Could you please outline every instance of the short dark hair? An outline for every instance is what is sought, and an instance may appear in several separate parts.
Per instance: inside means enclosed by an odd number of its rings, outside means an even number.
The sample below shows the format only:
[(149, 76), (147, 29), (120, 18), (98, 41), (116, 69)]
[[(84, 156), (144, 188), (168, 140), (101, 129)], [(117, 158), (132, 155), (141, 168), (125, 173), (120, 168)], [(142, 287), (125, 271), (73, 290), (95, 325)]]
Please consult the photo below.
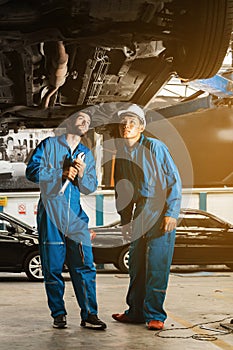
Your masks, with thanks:
[(79, 113), (81, 112), (88, 115), (90, 118), (92, 122), (92, 116), (93, 112), (90, 109), (86, 108), (87, 109), (77, 110), (79, 111), (74, 111), (70, 114), (68, 118), (73, 121), (74, 120), (78, 117)]

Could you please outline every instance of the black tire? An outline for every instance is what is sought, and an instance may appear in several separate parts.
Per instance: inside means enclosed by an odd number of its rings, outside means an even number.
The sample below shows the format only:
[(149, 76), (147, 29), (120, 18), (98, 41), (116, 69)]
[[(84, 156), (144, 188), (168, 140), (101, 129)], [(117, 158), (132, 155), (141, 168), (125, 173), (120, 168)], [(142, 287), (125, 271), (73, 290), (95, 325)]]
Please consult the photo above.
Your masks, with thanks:
[(129, 269), (129, 264), (128, 266), (129, 258), (129, 247), (124, 247), (126, 248), (123, 248), (118, 258), (118, 263), (113, 265), (120, 270), (120, 271), (124, 273), (128, 273)]
[(180, 38), (177, 42), (173, 41), (167, 42), (165, 45), (174, 59), (174, 68), (180, 78), (191, 80), (209, 78), (216, 74), (220, 68), (228, 48), (232, 29), (233, 9), (233, 0), (198, 0), (185, 2), (177, 0), (176, 4), (180, 4), (178, 11), (174, 17), (174, 33), (175, 37)]
[(233, 264), (227, 264), (225, 265), (231, 269), (232, 272), (233, 270)]
[(39, 281), (37, 282), (43, 281), (43, 276), (42, 272), (41, 261), (40, 256), (38, 251), (33, 251), (35, 252), (30, 253), (27, 257), (24, 264), (24, 270), (29, 280), (34, 281)]

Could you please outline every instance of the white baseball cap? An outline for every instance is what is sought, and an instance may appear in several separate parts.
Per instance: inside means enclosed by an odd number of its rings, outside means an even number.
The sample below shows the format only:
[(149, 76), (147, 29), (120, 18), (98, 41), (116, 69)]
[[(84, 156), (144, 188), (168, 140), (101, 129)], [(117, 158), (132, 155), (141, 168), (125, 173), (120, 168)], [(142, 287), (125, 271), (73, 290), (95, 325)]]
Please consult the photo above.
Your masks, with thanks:
[(127, 109), (123, 110), (119, 110), (118, 113), (117, 112), (119, 118), (123, 116), (123, 115), (127, 115), (134, 116), (138, 117), (144, 126), (145, 128), (146, 124), (146, 121), (145, 114), (142, 108), (135, 104), (131, 104)]

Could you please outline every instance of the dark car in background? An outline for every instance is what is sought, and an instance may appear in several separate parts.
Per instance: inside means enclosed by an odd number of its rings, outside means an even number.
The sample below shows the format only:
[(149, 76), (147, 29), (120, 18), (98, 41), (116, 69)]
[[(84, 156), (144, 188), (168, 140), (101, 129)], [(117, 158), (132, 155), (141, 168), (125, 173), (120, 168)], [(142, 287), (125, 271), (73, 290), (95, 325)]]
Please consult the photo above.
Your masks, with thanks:
[[(182, 209), (178, 223), (173, 261), (172, 265), (226, 265), (233, 270), (233, 225), (219, 218), (212, 214), (205, 211), (194, 209)], [(93, 241), (93, 246), (94, 258), (96, 263), (113, 263), (115, 267), (124, 272), (128, 272), (129, 243), (124, 240), (121, 233), (121, 227), (119, 221), (110, 225), (92, 228), (96, 232), (96, 236)]]
[(43, 277), (41, 267), (40, 257), (38, 249), (38, 235), (36, 230), (30, 226), (23, 222), (6, 213), (1, 212), (0, 215), (0, 272), (25, 272), (29, 279), (33, 281), (42, 281)]

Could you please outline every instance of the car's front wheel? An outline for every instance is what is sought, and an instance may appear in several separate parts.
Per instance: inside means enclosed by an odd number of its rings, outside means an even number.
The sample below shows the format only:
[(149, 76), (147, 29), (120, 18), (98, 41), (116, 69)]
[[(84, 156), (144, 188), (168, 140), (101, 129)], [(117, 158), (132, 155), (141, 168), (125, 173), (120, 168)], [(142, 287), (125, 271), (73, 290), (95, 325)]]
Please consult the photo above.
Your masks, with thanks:
[(26, 274), (31, 281), (43, 281), (43, 276), (40, 257), (39, 252), (35, 251), (28, 255), (25, 261), (24, 268)]
[(173, 35), (180, 40), (168, 41), (165, 45), (172, 54), (174, 58), (174, 68), (180, 77), (188, 80), (209, 78), (216, 74), (220, 68), (228, 47), (232, 29), (233, 7), (233, 0), (207, 0), (197, 1), (190, 1), (192, 2), (178, 1), (174, 2), (179, 9), (175, 16), (174, 31)]
[(116, 268), (120, 270), (120, 271), (124, 273), (128, 273), (129, 267), (129, 248), (127, 247), (125, 247), (121, 252), (118, 258), (118, 260), (117, 264), (114, 264)]

